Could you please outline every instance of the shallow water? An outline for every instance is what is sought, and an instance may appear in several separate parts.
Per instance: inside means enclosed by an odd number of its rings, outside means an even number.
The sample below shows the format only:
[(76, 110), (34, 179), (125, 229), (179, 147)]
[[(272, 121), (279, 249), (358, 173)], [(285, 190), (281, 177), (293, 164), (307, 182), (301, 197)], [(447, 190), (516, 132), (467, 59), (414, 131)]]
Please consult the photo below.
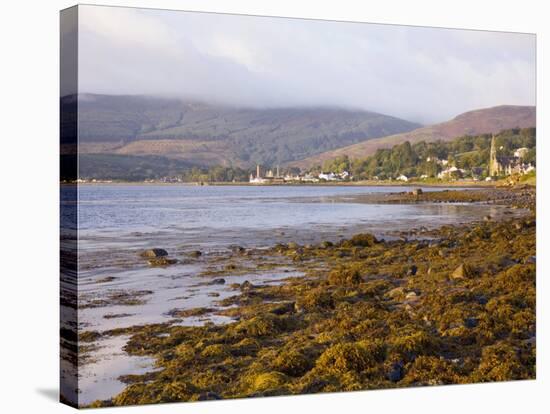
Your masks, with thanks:
[[(261, 187), (245, 186), (214, 186), (92, 185), (79, 187), (78, 221), (79, 233), (79, 307), (79, 329), (100, 331), (143, 324), (167, 322), (190, 325), (208, 322), (223, 323), (231, 321), (228, 317), (209, 315), (178, 320), (168, 314), (170, 310), (214, 306), (214, 302), (235, 294), (227, 285), (247, 280), (255, 284), (278, 283), (286, 277), (299, 275), (289, 266), (267, 271), (255, 271), (250, 262), (251, 271), (237, 276), (227, 272), (216, 276), (227, 280), (224, 285), (206, 285), (210, 278), (198, 275), (228, 251), (231, 245), (260, 248), (281, 242), (316, 243), (325, 240), (335, 241), (359, 232), (371, 232), (383, 238), (396, 237), (399, 232), (421, 227), (432, 228), (447, 224), (465, 223), (477, 220), (488, 214), (496, 218), (505, 212), (505, 207), (479, 204), (366, 204), (358, 202), (355, 197), (373, 192), (392, 192), (407, 191), (411, 188), (388, 187), (298, 186)], [(79, 374), (80, 404), (87, 404), (97, 399), (107, 399), (121, 391), (125, 385), (116, 379), (122, 375), (143, 373), (154, 369), (151, 358), (129, 356), (122, 350), (127, 338), (118, 337), (97, 340), (98, 349), (90, 354), (91, 362), (81, 366)], [(138, 305), (117, 305), (86, 307), (92, 299), (104, 299), (116, 291), (151, 291), (140, 297), (145, 303)], [(159, 247), (166, 249), (170, 256), (179, 260), (178, 264), (164, 268), (150, 268), (137, 254), (141, 249)], [(186, 254), (192, 250), (205, 252), (200, 260), (188, 260)], [(118, 313), (125, 316), (104, 318)], [(436, 191), (441, 189), (426, 188), (425, 191)]]

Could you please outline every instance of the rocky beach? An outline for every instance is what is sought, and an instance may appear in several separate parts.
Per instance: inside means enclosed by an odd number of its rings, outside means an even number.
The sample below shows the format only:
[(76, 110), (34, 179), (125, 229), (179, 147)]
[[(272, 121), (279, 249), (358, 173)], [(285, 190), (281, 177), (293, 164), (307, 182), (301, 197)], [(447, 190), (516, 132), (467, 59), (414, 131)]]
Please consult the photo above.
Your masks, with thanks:
[[(119, 359), (111, 355), (106, 361), (123, 361), (119, 377), (109, 383), (111, 395), (91, 392), (83, 406), (104, 406), (388, 388), (398, 387), (528, 379), (535, 378), (536, 343), (535, 316), (535, 188), (527, 186), (510, 188), (440, 191), (411, 190), (371, 194), (325, 196), (324, 203), (410, 204), (421, 205), (477, 205), (491, 212), (469, 222), (430, 226), (409, 224), (384, 234), (358, 233), (305, 243), (289, 240), (260, 247), (234, 245), (227, 249), (213, 250), (183, 248), (179, 253), (159, 246), (130, 253), (153, 275), (166, 272), (165, 289), (160, 284), (158, 293), (137, 287), (116, 290), (117, 278), (95, 277), (89, 285), (113, 284), (107, 295), (97, 295), (93, 289), (79, 297), (79, 308), (91, 321), (101, 319), (101, 331), (85, 325), (78, 330), (83, 383), (92, 386), (98, 370), (86, 376), (86, 367), (102, 361), (99, 350), (120, 347)], [(184, 263), (189, 272), (176, 278), (168, 272)], [(163, 313), (164, 318), (143, 318), (143, 307), (151, 314)], [(119, 264), (129, 259), (114, 252), (112, 260)], [(142, 310), (133, 316), (132, 308)]]

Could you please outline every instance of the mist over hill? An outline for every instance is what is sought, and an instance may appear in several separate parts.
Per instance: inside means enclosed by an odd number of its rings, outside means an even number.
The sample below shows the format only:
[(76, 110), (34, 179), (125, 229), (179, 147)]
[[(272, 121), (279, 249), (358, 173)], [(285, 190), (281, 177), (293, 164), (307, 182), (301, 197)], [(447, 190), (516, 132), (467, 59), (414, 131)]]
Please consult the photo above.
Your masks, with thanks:
[(81, 154), (113, 154), (135, 156), (160, 156), (178, 159), (194, 165), (203, 166), (222, 165), (249, 168), (257, 163), (272, 166), (298, 160), (327, 151), (367, 140), (417, 129), (419, 124), (390, 116), (368, 111), (323, 107), (255, 108), (245, 108), (145, 96), (117, 96), (85, 94), (79, 96), (79, 149)]

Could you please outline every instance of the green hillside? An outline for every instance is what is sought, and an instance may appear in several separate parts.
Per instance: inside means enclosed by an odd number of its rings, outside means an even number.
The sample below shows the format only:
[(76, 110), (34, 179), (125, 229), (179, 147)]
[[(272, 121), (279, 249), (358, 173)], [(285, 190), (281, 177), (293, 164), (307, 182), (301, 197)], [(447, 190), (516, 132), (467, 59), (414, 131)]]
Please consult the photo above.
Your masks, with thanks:
[(372, 112), (334, 108), (241, 108), (142, 96), (80, 95), (78, 112), (80, 153), (103, 153), (133, 155), (154, 155), (180, 159), (194, 164), (250, 167), (258, 163), (271, 166), (300, 159), (326, 151), (366, 140), (412, 130), (420, 126), (416, 123)]

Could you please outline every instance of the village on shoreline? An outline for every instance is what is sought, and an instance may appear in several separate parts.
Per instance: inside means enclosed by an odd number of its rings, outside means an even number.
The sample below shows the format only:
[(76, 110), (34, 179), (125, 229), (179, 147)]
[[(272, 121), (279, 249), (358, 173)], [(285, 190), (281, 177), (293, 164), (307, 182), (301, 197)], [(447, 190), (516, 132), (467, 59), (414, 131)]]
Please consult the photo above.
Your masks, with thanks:
[[(498, 136), (459, 137), (449, 143), (428, 143), (422, 142), (412, 145), (408, 142), (394, 146), (392, 149), (379, 149), (376, 154), (365, 159), (351, 159), (347, 156), (341, 156), (310, 168), (286, 167), (281, 169), (279, 165), (272, 168), (257, 164), (254, 172), (238, 168), (226, 167), (213, 167), (205, 172), (195, 169), (188, 173), (140, 179), (81, 177), (73, 181), (62, 181), (63, 184), (148, 184), (215, 185), (259, 185), (263, 186), (286, 185), (400, 186), (404, 185), (470, 187), (504, 185), (523, 183), (535, 184), (536, 174), (534, 147), (521, 146), (527, 142), (529, 146), (534, 142), (535, 131), (531, 127), (521, 130), (502, 131)], [(463, 148), (478, 148), (453, 155), (447, 147), (452, 146)], [(437, 154), (442, 148), (446, 159)]]

